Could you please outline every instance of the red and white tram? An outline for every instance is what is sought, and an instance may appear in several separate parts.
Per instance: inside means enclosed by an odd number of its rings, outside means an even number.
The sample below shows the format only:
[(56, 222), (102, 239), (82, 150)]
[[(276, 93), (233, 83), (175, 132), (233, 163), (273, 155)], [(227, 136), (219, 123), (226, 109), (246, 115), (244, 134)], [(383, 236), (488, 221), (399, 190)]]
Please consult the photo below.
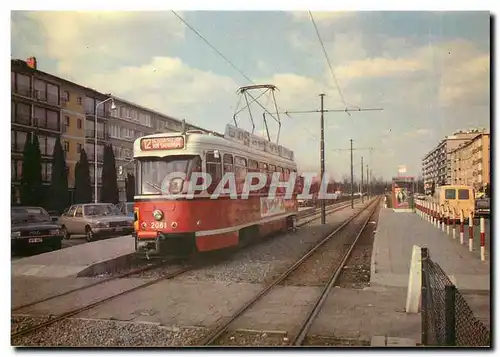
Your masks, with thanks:
[[(134, 143), (134, 158), (136, 165), (135, 225), (136, 250), (151, 255), (167, 253), (182, 253), (210, 251), (237, 245), (240, 242), (293, 228), (298, 210), (296, 197), (300, 184), (294, 187), (294, 192), (290, 199), (285, 199), (285, 188), (278, 189), (274, 198), (268, 197), (272, 174), (276, 172), (280, 172), (280, 181), (288, 181), (290, 173), (297, 171), (292, 151), (231, 125), (227, 125), (224, 137), (193, 131), (149, 135), (137, 139)], [(211, 175), (212, 183), (203, 194), (196, 192), (191, 198), (186, 194), (190, 178), (194, 172), (204, 172)], [(261, 189), (250, 191), (247, 199), (240, 198), (247, 172), (259, 172), (267, 174), (268, 179), (266, 185)], [(235, 176), (237, 198), (222, 193), (216, 200), (208, 195), (213, 193), (224, 174), (232, 171)], [(171, 177), (174, 172), (184, 173), (185, 177)], [(164, 187), (169, 189), (166, 195)]]

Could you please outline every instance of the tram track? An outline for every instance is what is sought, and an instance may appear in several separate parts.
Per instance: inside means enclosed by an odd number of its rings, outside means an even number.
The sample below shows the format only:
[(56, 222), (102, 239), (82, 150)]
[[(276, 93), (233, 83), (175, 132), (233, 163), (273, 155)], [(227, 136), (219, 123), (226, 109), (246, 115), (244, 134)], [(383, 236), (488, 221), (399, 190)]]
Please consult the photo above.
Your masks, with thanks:
[[(123, 272), (117, 275), (113, 275), (95, 282), (88, 284), (59, 293), (34, 301), (11, 308), (11, 313), (14, 313), (23, 309), (36, 305), (77, 292), (110, 282), (118, 279), (131, 278), (131, 277), (157, 269), (161, 269), (169, 264), (175, 263), (189, 258), (189, 256), (182, 256), (180, 257), (175, 257), (164, 259), (153, 263), (149, 263), (145, 266), (141, 266), (137, 268)], [(303, 226), (319, 218), (318, 214), (320, 214), (321, 209), (316, 209), (312, 212), (309, 212), (299, 217), (300, 220), (312, 217), (314, 217), (298, 224), (297, 227)], [(348, 207), (350, 205), (345, 205), (337, 206), (342, 203), (334, 204), (329, 207), (326, 212), (328, 215)], [(243, 249), (249, 245), (241, 245), (240, 248)]]
[[(163, 274), (155, 278), (120, 292), (111, 295), (80, 307), (76, 307), (54, 317), (50, 316), (47, 320), (29, 327), (20, 329), (11, 333), (11, 339), (13, 340), (20, 337), (25, 336), (48, 327), (53, 324), (69, 318), (115, 299), (122, 296), (151, 286), (165, 280), (172, 279), (181, 275), (213, 263), (213, 261), (205, 262), (189, 263), (185, 266), (177, 269), (175, 271)], [(14, 313), (24, 309), (75, 293), (114, 281), (115, 280), (126, 278), (131, 278), (136, 275), (157, 269), (161, 269), (170, 264), (189, 257), (177, 257), (160, 261), (152, 264), (127, 271), (118, 275), (112, 276), (99, 281), (76, 288), (57, 294), (32, 302), (12, 308), (11, 312)], [(331, 207), (327, 212), (327, 216), (351, 205), (349, 204)], [(297, 226), (302, 226), (320, 218), (318, 216), (301, 223)], [(305, 217), (310, 217), (316, 215), (320, 209)]]
[[(315, 307), (308, 316), (317, 315), (317, 306), (321, 307), (328, 293), (335, 282), (343, 266), (359, 237), (364, 230), (380, 203), (380, 197), (377, 197), (364, 208), (346, 220), (336, 228), (332, 232), (322, 239), (310, 249), (277, 278), (271, 282), (263, 289), (233, 314), (218, 326), (213, 329), (212, 333), (205, 337), (200, 345), (208, 346), (217, 344), (235, 321), (255, 305), (259, 301), (270, 293), (274, 288), (282, 283), (288, 278), (300, 267), (321, 249), (324, 245), (330, 241), (346, 228), (352, 222), (364, 213), (369, 212), (368, 218), (359, 232), (350, 248), (343, 259), (340, 267), (335, 270), (334, 278), (330, 279), (327, 286), (329, 290), (324, 290), (320, 297), (321, 301), (316, 303)], [(303, 330), (307, 332), (311, 323), (309, 318), (304, 323), (304, 324), (297, 336), (303, 336)], [(292, 341), (293, 343), (302, 342), (304, 337), (300, 337), (300, 342), (297, 338)]]

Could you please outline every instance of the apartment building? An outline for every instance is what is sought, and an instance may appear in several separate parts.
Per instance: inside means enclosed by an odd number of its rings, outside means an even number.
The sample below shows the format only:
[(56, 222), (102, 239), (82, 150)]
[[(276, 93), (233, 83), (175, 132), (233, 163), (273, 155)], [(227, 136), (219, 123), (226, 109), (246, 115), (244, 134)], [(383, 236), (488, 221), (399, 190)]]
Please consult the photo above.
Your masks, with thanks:
[(451, 152), (459, 146), (468, 142), (478, 135), (482, 131), (478, 129), (472, 129), (467, 131), (458, 131), (446, 137), (432, 150), (422, 159), (422, 171), (425, 193), (430, 195), (433, 181), (437, 187), (443, 184), (452, 184), (452, 173)]
[[(142, 136), (158, 133), (167, 132), (177, 132), (182, 130), (182, 122), (179, 120), (130, 102), (118, 97), (110, 95), (114, 102), (116, 109), (110, 112), (106, 128), (110, 143), (112, 144), (117, 164), (117, 168), (121, 165), (124, 169), (123, 175), (118, 177), (118, 185), (120, 201), (126, 201), (125, 180), (127, 173), (134, 174), (133, 170), (134, 166), (130, 164), (133, 157), (133, 144), (134, 140)], [(206, 132), (208, 131), (187, 123), (187, 129), (192, 130), (197, 129)]]
[[(51, 178), (52, 157), (56, 139), (60, 136), (68, 168), (68, 184), (70, 192), (74, 192), (75, 176), (75, 166), (80, 157), (81, 148), (85, 148), (89, 160), (91, 183), (95, 185), (94, 160), (97, 151), (97, 172), (98, 198), (100, 194), (104, 146), (108, 143), (112, 144), (118, 166), (122, 165), (125, 169), (124, 175), (118, 177), (120, 200), (126, 201), (125, 178), (127, 173), (133, 173), (133, 165), (129, 165), (133, 156), (133, 141), (140, 136), (164, 132), (176, 132), (182, 130), (182, 121), (109, 94), (105, 94), (44, 72), (37, 69), (36, 58), (26, 60), (11, 60), (11, 122), (12, 160), (11, 178), (13, 189), (13, 203), (19, 203), (19, 187), (22, 174), (22, 153), (28, 132), (35, 132), (39, 137), (42, 156), (42, 175), (44, 187), (49, 187)], [(208, 130), (186, 123), (187, 130)], [(115, 109), (110, 109), (114, 101)], [(97, 146), (95, 138), (97, 133)]]
[[(20, 195), (19, 190), (22, 173), (23, 150), (29, 131), (37, 134), (39, 139), (42, 158), (42, 174), (43, 186), (46, 190), (50, 186), (52, 168), (51, 164), (56, 138), (61, 136), (62, 132), (61, 111), (61, 95), (63, 83), (62, 79), (40, 71), (36, 70), (36, 59), (32, 58), (27, 62), (20, 60), (11, 60), (11, 171), (12, 193), (12, 203), (19, 203)], [(68, 82), (63, 84), (66, 91), (72, 95), (74, 87)]]
[(451, 152), (452, 175), (451, 179), (453, 184), (461, 184), (474, 187), (476, 191), (484, 189), (485, 185), (490, 183), (490, 133), (481, 133), (476, 135), (473, 139), (459, 146)]

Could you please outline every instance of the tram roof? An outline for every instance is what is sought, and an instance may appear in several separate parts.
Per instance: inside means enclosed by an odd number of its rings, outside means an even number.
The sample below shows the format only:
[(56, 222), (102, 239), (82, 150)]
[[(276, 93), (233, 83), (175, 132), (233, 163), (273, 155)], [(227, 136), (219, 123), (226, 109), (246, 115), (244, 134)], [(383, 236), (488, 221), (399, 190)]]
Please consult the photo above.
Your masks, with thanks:
[[(265, 158), (269, 161), (285, 162), (289, 165), (296, 166), (294, 159), (291, 159), (256, 149), (228, 139), (224, 137), (218, 136), (211, 134), (187, 131), (185, 134), (178, 132), (174, 132), (151, 134), (137, 138), (134, 142), (134, 157), (155, 155), (151, 153), (153, 152), (141, 150), (141, 139), (154, 138), (175, 137), (184, 136), (186, 139), (186, 145), (189, 153), (189, 147), (194, 149), (198, 146), (208, 146), (214, 149), (232, 149), (233, 152), (244, 152), (255, 156), (259, 156)], [(179, 155), (185, 153), (185, 149), (174, 150), (156, 150), (163, 153), (170, 152), (174, 155)], [(140, 151), (142, 154), (137, 155)]]

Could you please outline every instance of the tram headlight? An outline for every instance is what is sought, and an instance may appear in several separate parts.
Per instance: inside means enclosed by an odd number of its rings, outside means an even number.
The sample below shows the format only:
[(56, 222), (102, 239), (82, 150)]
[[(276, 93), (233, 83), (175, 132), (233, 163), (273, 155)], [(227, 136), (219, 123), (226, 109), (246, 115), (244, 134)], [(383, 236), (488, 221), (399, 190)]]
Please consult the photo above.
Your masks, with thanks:
[(157, 209), (153, 211), (153, 217), (156, 219), (154, 220), (160, 221), (163, 217), (163, 213), (162, 211)]
[(169, 192), (172, 194), (177, 194), (181, 192), (182, 191), (183, 179), (181, 178), (175, 178), (171, 180), (169, 186)]

